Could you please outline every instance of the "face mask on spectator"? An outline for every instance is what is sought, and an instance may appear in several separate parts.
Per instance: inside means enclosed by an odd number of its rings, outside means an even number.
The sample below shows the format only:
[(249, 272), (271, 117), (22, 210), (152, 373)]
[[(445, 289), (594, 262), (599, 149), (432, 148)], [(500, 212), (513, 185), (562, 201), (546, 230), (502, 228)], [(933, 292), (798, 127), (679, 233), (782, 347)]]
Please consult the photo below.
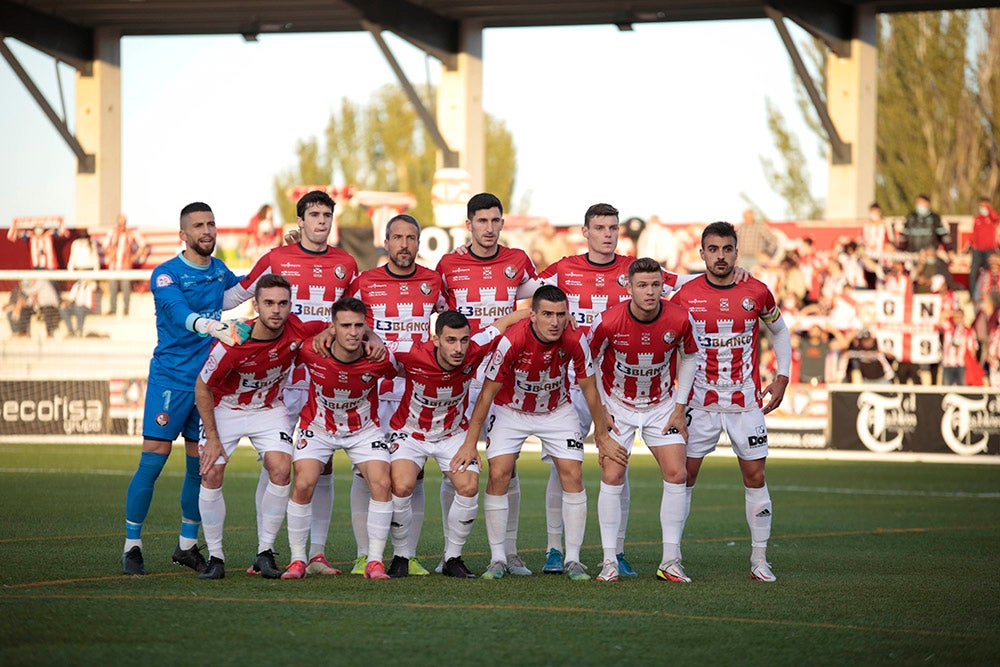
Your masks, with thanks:
[(922, 205), (918, 205), (914, 208), (918, 214), (922, 216), (926, 215), (929, 211), (929, 207)]
[(979, 215), (986, 216), (988, 215), (988, 208), (984, 206), (979, 206), (978, 211)]

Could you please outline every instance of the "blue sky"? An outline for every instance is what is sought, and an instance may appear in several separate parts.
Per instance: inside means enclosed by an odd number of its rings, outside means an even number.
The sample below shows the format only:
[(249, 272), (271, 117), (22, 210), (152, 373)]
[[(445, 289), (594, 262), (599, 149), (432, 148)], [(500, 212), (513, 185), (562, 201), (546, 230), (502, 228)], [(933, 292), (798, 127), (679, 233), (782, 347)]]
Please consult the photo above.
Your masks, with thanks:
[[(770, 20), (637, 25), (634, 32), (621, 32), (612, 26), (487, 30), (484, 34), (484, 108), (509, 124), (519, 153), (513, 208), (530, 201), (527, 211), (560, 222), (578, 222), (588, 205), (607, 200), (625, 214), (679, 221), (737, 220), (744, 205), (739, 193), (748, 193), (774, 220), (785, 217), (784, 203), (767, 188), (758, 157), (774, 153), (765, 118), (765, 96), (771, 96), (787, 114), (809, 157), (814, 193), (826, 195), (826, 166), (795, 108), (791, 64)], [(123, 139), (123, 209), (138, 226), (173, 226), (180, 206), (197, 199), (211, 203), (222, 226), (242, 226), (262, 202), (271, 201), (273, 175), (293, 165), (296, 140), (320, 134), (342, 97), (364, 102), (376, 88), (396, 80), (367, 32), (262, 37), (255, 44), (238, 37), (126, 37), (122, 43)], [(64, 215), (71, 224), (88, 224), (73, 219), (75, 159), (6, 64), (0, 65), (0, 227), (23, 215)], [(8, 38), (9, 45), (56, 108), (61, 105), (52, 60)], [(414, 84), (438, 81), (439, 64), (387, 32), (388, 41)], [(72, 117), (74, 70), (62, 65), (63, 92)]]

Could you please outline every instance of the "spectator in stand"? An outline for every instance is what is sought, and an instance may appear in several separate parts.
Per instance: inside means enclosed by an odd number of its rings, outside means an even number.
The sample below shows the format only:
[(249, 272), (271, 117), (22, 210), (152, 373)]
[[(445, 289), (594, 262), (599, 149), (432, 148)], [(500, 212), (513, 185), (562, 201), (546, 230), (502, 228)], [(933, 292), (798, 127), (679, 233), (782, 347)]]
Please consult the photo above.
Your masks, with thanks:
[(998, 326), (998, 316), (1000, 316), (1000, 297), (995, 298), (985, 294), (977, 303), (972, 326), (975, 332), (980, 351), (980, 360), (986, 368), (989, 361), (990, 336)]
[(951, 243), (951, 238), (947, 228), (943, 224), (939, 215), (931, 210), (929, 196), (922, 194), (917, 196), (914, 211), (907, 215), (901, 234), (900, 245), (902, 250), (915, 253), (929, 248), (935, 250), (942, 245), (947, 246)]
[(968, 283), (973, 301), (978, 301), (979, 296), (977, 288), (980, 269), (986, 269), (990, 257), (997, 254), (1000, 249), (1000, 214), (993, 208), (988, 197), (980, 198), (977, 214), (974, 218), (972, 236), (967, 250), (971, 251), (971, 262)]
[(880, 205), (874, 201), (869, 208), (869, 219), (862, 225), (862, 236), (867, 257), (879, 262), (883, 266), (887, 265), (883, 257), (884, 253), (895, 251), (897, 242), (897, 232), (892, 222), (884, 218)]
[(913, 287), (913, 278), (907, 269), (906, 265), (903, 261), (897, 260), (892, 263), (889, 269), (882, 278), (881, 284), (878, 288), (904, 297)]
[(40, 224), (29, 230), (24, 229), (16, 224), (11, 226), (7, 235), (8, 240), (13, 242), (19, 239), (28, 241), (30, 261), (33, 269), (57, 270), (59, 262), (54, 247), (54, 238), (64, 233), (62, 218), (58, 218), (58, 228), (52, 229)]
[(95, 313), (99, 305), (99, 299), (96, 281), (82, 279), (75, 282), (63, 302), (60, 311), (70, 336), (84, 337), (84, 325), (87, 315)]
[(34, 312), (24, 291), (30, 281), (22, 281), (10, 292), (8, 302), (4, 307), (13, 337), (29, 337), (31, 318)]
[(796, 251), (789, 251), (781, 260), (782, 278), (776, 288), (776, 296), (783, 312), (790, 314), (796, 313), (805, 305), (808, 292), (808, 284), (799, 264), (799, 257)]
[(843, 247), (838, 259), (844, 271), (844, 277), (847, 283), (856, 288), (867, 288), (868, 284), (866, 276), (866, 268), (863, 255), (860, 251), (856, 241), (850, 239)]
[(739, 266), (751, 272), (762, 260), (768, 263), (776, 263), (782, 251), (779, 240), (775, 232), (768, 227), (766, 223), (757, 221), (756, 216), (752, 209), (746, 209), (743, 213), (743, 223), (737, 227), (739, 254)]
[(980, 300), (984, 297), (1000, 297), (1000, 254), (994, 253), (988, 257), (985, 269), (981, 272), (975, 288), (977, 294)]
[(848, 345), (845, 353), (841, 355), (841, 365), (843, 381), (864, 384), (887, 384), (891, 382), (894, 376), (890, 356), (883, 352), (878, 348), (876, 340), (869, 329), (865, 328), (854, 333)]
[(60, 300), (58, 291), (52, 282), (48, 280), (34, 280), (30, 281), (22, 281), (22, 289), (25, 297), (31, 305), (35, 312), (40, 312), (46, 328), (47, 335), (51, 338), (58, 329), (60, 320)]
[(254, 261), (271, 249), (280, 245), (281, 239), (280, 231), (273, 218), (273, 208), (268, 204), (263, 204), (247, 224), (247, 235), (243, 250), (244, 255)]
[(840, 352), (848, 347), (849, 343), (847, 338), (835, 327), (822, 325), (817, 323), (812, 325), (804, 335), (800, 335), (795, 349), (799, 364), (798, 382), (814, 385), (827, 382), (827, 365), (832, 353)]
[(965, 325), (965, 314), (960, 308), (952, 311), (942, 325), (942, 370), (941, 383), (946, 386), (961, 386), (966, 384), (966, 366), (979, 363), (976, 357), (978, 349), (978, 343), (973, 329)]
[[(110, 231), (105, 239), (104, 248), (106, 264), (109, 270), (130, 270), (142, 264), (149, 255), (150, 247), (137, 230), (128, 228), (127, 217), (123, 214), (119, 214), (117, 219), (115, 228)], [(114, 315), (117, 310), (118, 291), (121, 291), (123, 298), (123, 314), (128, 317), (131, 294), (131, 280), (110, 280), (109, 285), (109, 306), (108, 315)]]
[(534, 262), (537, 270), (540, 272), (550, 265), (569, 255), (575, 254), (569, 244), (565, 235), (559, 234), (553, 225), (547, 220), (543, 220), (540, 224), (532, 241), (529, 254)]
[(989, 372), (989, 386), (993, 388), (1000, 388), (1000, 327), (995, 327), (990, 334), (988, 341), (988, 356), (989, 362), (988, 366)]
[(639, 237), (636, 246), (637, 257), (650, 257), (656, 260), (661, 266), (670, 270), (676, 269), (679, 259), (679, 250), (677, 241), (671, 231), (657, 215), (651, 216)]
[(100, 270), (100, 253), (93, 239), (89, 234), (88, 230), (84, 229), (79, 237), (72, 242), (66, 268), (68, 270)]

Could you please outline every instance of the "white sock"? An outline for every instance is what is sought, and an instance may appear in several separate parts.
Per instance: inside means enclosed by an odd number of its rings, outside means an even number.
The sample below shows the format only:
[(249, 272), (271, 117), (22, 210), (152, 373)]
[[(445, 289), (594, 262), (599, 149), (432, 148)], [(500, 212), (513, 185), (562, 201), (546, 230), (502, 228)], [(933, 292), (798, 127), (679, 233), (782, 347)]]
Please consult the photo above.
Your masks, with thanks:
[(616, 562), (617, 543), (621, 518), (621, 496), (623, 492), (623, 485), (613, 485), (607, 484), (601, 481), (598, 502), (598, 514), (603, 553), (603, 560), (607, 561)]
[(298, 560), (306, 562), (307, 545), (311, 516), (311, 503), (301, 504), (289, 500), (287, 507), (287, 530), (291, 557), (292, 561)]
[(424, 482), (423, 478), (418, 478), (414, 486), (411, 498), (412, 517), (408, 533), (408, 538), (407, 552), (411, 558), (416, 556), (425, 515), (425, 503)]
[(368, 536), (368, 515), (371, 499), (370, 489), (363, 477), (353, 473), (350, 499), (352, 527), (357, 547), (356, 556), (369, 554)]
[(412, 519), (411, 496), (401, 497), (393, 495), (392, 499), (393, 509), (393, 516), (391, 522), (391, 533), (395, 555), (407, 558), (411, 558), (415, 555), (407, 551), (409, 543), (408, 533)]
[(471, 497), (456, 495), (448, 519), (450, 524), (448, 532), (448, 539), (444, 556), (445, 561), (453, 557), (461, 556), (463, 548), (471, 532), (478, 508), (478, 493)]
[(692, 499), (693, 495), (693, 486), (686, 486), (685, 491), (686, 494), (684, 512), (684, 524), (688, 520), (691, 508)]
[(628, 474), (628, 470), (626, 467), (625, 477), (621, 496), (620, 497), (620, 509), (621, 517), (616, 544), (617, 548), (616, 553), (624, 553), (625, 538), (627, 529), (630, 506), (630, 486)]
[(491, 552), (491, 563), (498, 561), (506, 563), (506, 532), (509, 509), (507, 495), (492, 495), (487, 493), (484, 497), (484, 515)]
[(269, 482), (269, 474), (266, 469), (262, 465), (255, 493), (256, 526), (260, 526), (262, 522), (261, 509), (264, 493)]
[(584, 538), (587, 515), (587, 495), (585, 490), (575, 493), (563, 491), (563, 521), (565, 528), (566, 553), (565, 562), (580, 562), (580, 552)]
[(310, 528), (310, 558), (324, 553), (329, 530), (334, 499), (333, 474), (326, 475), (320, 474), (311, 499), (312, 514)]
[(263, 498), (261, 510), (262, 522), (258, 529), (258, 553), (273, 548), (278, 532), (286, 515), (291, 487), (290, 483), (282, 486), (269, 482)]
[(454, 486), (448, 476), (443, 476), (440, 488), (440, 496), (442, 524), (445, 545), (447, 545), (449, 536), (449, 514), (455, 498), (456, 494)]
[(745, 494), (746, 516), (751, 535), (752, 554), (751, 558), (752, 562), (760, 562), (766, 560), (766, 547), (770, 536), (772, 523), (772, 504), (766, 483), (762, 488), (745, 488)]
[(660, 518), (663, 546), (663, 556), (662, 563), (681, 558), (680, 543), (684, 525), (684, 514), (687, 496), (685, 483), (671, 483), (664, 481), (660, 510)]
[(202, 486), (199, 491), (199, 508), (202, 518), (202, 526), (210, 556), (225, 560), (222, 545), (223, 528), (226, 515), (226, 508), (222, 488), (214, 489), (208, 489)]
[[(189, 549), (197, 544), (197, 539), (185, 537), (182, 534), (179, 538), (179, 545), (180, 549), (185, 550)], [(182, 518), (182, 524), (191, 524), (196, 522), (188, 521)]]
[(553, 549), (562, 552), (563, 517), (562, 510), (562, 487), (556, 468), (553, 464), (550, 468), (550, 474), (546, 489), (546, 521), (548, 540), (547, 550)]
[(506, 539), (505, 550), (508, 555), (513, 555), (517, 554), (517, 539), (519, 519), (521, 494), (519, 480), (519, 476), (513, 476), (510, 481), (507, 494), (508, 500), (508, 517), (506, 531)]
[(385, 548), (392, 520), (394, 505), (392, 501), (378, 501), (371, 499), (367, 515), (367, 522), (368, 562), (383, 560)]

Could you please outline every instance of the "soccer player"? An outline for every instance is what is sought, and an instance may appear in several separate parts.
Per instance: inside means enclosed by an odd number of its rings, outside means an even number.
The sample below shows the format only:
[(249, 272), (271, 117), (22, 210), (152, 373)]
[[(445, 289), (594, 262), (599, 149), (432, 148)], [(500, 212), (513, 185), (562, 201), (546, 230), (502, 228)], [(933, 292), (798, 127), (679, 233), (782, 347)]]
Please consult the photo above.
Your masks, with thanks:
[[(466, 225), (471, 235), (470, 244), (444, 256), (439, 262), (437, 268), (443, 279), (447, 307), (458, 311), (467, 317), (472, 331), (478, 331), (490, 325), (500, 317), (514, 311), (518, 300), (532, 297), (539, 284), (535, 267), (524, 250), (499, 245), (499, 236), (504, 224), (502, 203), (494, 194), (481, 193), (469, 198)], [(510, 504), (507, 551), (509, 558), (508, 566), (511, 573), (524, 576), (532, 574), (517, 553), (517, 538), (520, 502), (520, 487), (515, 468), (508, 493)], [(485, 366), (479, 369), (469, 393), (469, 410), (471, 411), (482, 385)], [(445, 517), (450, 501), (445, 490), (442, 499), (442, 512)]]
[[(691, 323), (685, 310), (663, 298), (662, 268), (653, 258), (640, 258), (631, 263), (628, 272), (629, 301), (616, 305), (594, 318), (589, 337), (590, 350), (598, 370), (599, 384), (613, 438), (631, 454), (635, 433), (639, 431), (661, 469), (663, 480), (660, 520), (663, 537), (663, 560), (656, 576), (673, 581), (689, 581), (680, 565), (680, 544), (685, 508), (685, 443), (679, 429), (668, 423), (674, 412), (675, 397), (671, 367), (677, 351), (679, 355), (678, 372), (693, 376), (697, 347), (692, 335)], [(598, 503), (598, 514), (604, 557), (598, 581), (618, 581), (621, 556), (618, 550), (619, 525), (622, 519), (620, 496), (623, 491), (626, 467), (611, 459), (602, 459), (602, 478)]]
[[(765, 284), (753, 278), (743, 283), (734, 283), (734, 270), (738, 256), (736, 229), (729, 223), (716, 221), (703, 230), (700, 252), (706, 266), (706, 273), (681, 288), (672, 301), (687, 309), (693, 318), (695, 338), (698, 344), (697, 367), (692, 386), (679, 384), (675, 414), (685, 413), (687, 429), (676, 418), (687, 438), (687, 500), (689, 512), (691, 496), (704, 456), (715, 449), (721, 432), (725, 428), (739, 461), (745, 488), (745, 510), (751, 536), (751, 577), (757, 581), (772, 582), (777, 580), (766, 560), (766, 549), (772, 526), (772, 504), (765, 478), (765, 465), (768, 448), (765, 416), (780, 405), (789, 381), (791, 358), (790, 335), (770, 290)], [(774, 380), (761, 391), (758, 352), (760, 320), (770, 332), (777, 361), (777, 373)]]
[[(411, 215), (399, 214), (386, 223), (384, 244), (387, 254), (386, 265), (362, 272), (347, 289), (347, 295), (363, 300), (368, 307), (365, 318), (368, 327), (386, 342), (395, 341), (423, 342), (430, 339), (430, 322), (432, 313), (445, 307), (440, 274), (416, 263), (421, 230), (420, 223)], [(371, 498), (367, 484), (360, 472), (354, 475), (351, 491), (351, 509), (357, 552), (352, 574), (364, 574), (370, 555), (367, 537), (368, 508)], [(388, 424), (402, 397), (404, 383), (402, 376), (382, 382), (379, 398), (379, 418), (383, 426)], [(406, 538), (413, 542), (403, 551), (416, 553), (424, 515), (423, 471), (413, 489), (411, 534)], [(407, 572), (391, 571), (390, 576), (425, 575), (429, 572), (415, 558), (406, 564)], [(441, 492), (455, 496), (446, 477)]]
[(462, 549), (470, 533), (478, 508), (478, 467), (473, 460), (460, 471), (451, 466), (453, 457), (465, 440), (468, 421), (465, 415), (469, 388), (477, 368), (493, 349), (493, 342), (509, 325), (526, 316), (526, 311), (519, 311), (505, 316), (472, 337), (467, 317), (455, 311), (446, 311), (437, 317), (433, 340), (422, 343), (412, 341), (392, 343), (394, 364), (406, 370), (403, 398), (389, 425), (393, 506), (394, 514), (392, 529), (395, 554), (389, 570), (400, 577), (407, 576), (406, 564), (413, 558), (414, 541), (408, 539), (412, 518), (411, 495), (418, 476), (428, 458), (434, 458), (456, 491), (453, 503), (445, 518), (449, 522), (442, 575), (461, 578), (475, 578), (462, 559)]
[(474, 409), (465, 442), (452, 461), (452, 470), (461, 471), (477, 460), (477, 435), (486, 423), (492, 404), (493, 414), (488, 419), (486, 452), (490, 465), (484, 508), (492, 561), (482, 578), (499, 579), (507, 573), (506, 531), (509, 507), (507, 492), (515, 461), (526, 438), (534, 434), (541, 440), (543, 459), (552, 459), (563, 487), (563, 516), (566, 534), (566, 556), (565, 573), (573, 580), (590, 579), (579, 557), (586, 524), (587, 501), (582, 479), (583, 444), (578, 419), (569, 401), (569, 368), (571, 364), (594, 418), (596, 442), (603, 460), (609, 457), (623, 465), (627, 465), (628, 452), (610, 438), (603, 408), (600, 402), (589, 349), (579, 330), (567, 330), (568, 306), (565, 293), (557, 287), (549, 285), (538, 288), (533, 296), (529, 321), (518, 323), (502, 336), (488, 364), (484, 384)]
[(185, 435), (186, 471), (181, 492), (182, 515), (179, 542), (172, 556), (172, 561), (202, 572), (207, 565), (196, 544), (201, 520), (198, 505), (200, 480), (197, 448), (199, 421), (194, 399), (195, 380), (213, 342), (207, 335), (233, 345), (246, 340), (250, 328), (240, 323), (220, 321), (226, 290), (235, 286), (239, 280), (220, 260), (213, 258), (217, 234), (214, 214), (207, 204), (195, 201), (181, 209), (179, 238), (185, 243), (184, 252), (154, 268), (150, 282), (156, 310), (157, 344), (151, 360), (144, 411), (142, 452), (138, 467), (129, 484), (126, 499), (126, 537), (122, 562), (124, 574), (145, 575), (142, 547), (141, 530), (150, 507), (155, 483), (172, 449), (172, 442), (180, 434)]
[[(241, 280), (236, 292), (241, 302), (252, 298), (257, 282), (265, 275), (276, 273), (286, 276), (292, 286), (292, 313), (304, 321), (319, 321), (330, 323), (330, 306), (342, 296), (358, 272), (356, 260), (344, 250), (329, 245), (328, 241), (333, 225), (334, 200), (324, 191), (311, 191), (300, 198), (295, 206), (299, 233), (297, 242), (271, 249), (259, 259), (249, 273)], [(317, 482), (312, 502), (312, 516), (310, 558), (307, 569), (310, 574), (334, 575), (341, 572), (330, 565), (324, 555), (333, 503), (332, 459)], [(309, 392), (308, 378), (304, 367), (296, 366), (285, 388), (283, 398), (290, 420), (288, 432), (292, 432), (298, 422), (298, 416)], [(267, 471), (262, 469), (256, 493), (259, 523), (261, 501), (268, 482)]]
[(383, 378), (392, 379), (397, 372), (388, 358), (377, 362), (366, 359), (363, 343), (367, 307), (358, 299), (345, 297), (332, 304), (334, 335), (330, 357), (322, 356), (306, 344), (300, 353), (299, 363), (308, 369), (310, 378), (309, 395), (301, 414), (293, 458), (295, 476), (292, 497), (287, 507), (289, 540), (292, 561), (282, 579), (301, 579), (307, 574), (306, 543), (309, 533), (313, 491), (324, 467), (338, 448), (345, 451), (370, 492), (369, 505), (365, 512), (366, 528), (364, 543), (368, 555), (363, 574), (368, 579), (388, 579), (382, 559), (392, 517), (388, 448), (378, 415), (378, 383)]
[(304, 323), (291, 313), (291, 284), (281, 274), (267, 274), (256, 282), (254, 308), (260, 314), (251, 322), (252, 330), (249, 340), (237, 347), (221, 343), (214, 345), (200, 372), (195, 389), (195, 400), (202, 422), (202, 438), (199, 443), (201, 480), (199, 507), (210, 557), (207, 568), (198, 576), (203, 579), (223, 579), (225, 574), (222, 540), (226, 508), (222, 489), (226, 464), (242, 437), (248, 437), (261, 456), (269, 479), (260, 507), (261, 520), (258, 525), (258, 546), (254, 569), (266, 578), (279, 578), (282, 572), (275, 563), (273, 545), (285, 515), (289, 495), (292, 442), (287, 411), (282, 401), (283, 385), (305, 339), (325, 329), (327, 324), (320, 322)]

